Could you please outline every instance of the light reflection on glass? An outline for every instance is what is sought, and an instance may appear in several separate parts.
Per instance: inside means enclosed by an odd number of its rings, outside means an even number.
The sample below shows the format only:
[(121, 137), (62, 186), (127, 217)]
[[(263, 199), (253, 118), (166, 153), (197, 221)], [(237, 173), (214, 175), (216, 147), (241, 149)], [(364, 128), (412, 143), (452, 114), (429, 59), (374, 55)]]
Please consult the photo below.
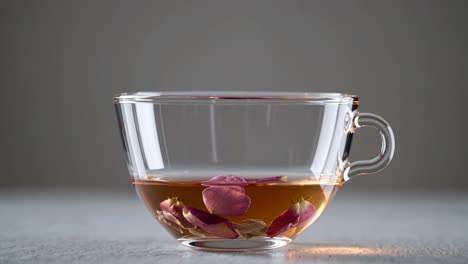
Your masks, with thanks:
[(316, 177), (320, 176), (324, 169), (328, 156), (333, 138), (333, 132), (335, 128), (338, 112), (337, 114), (338, 105), (331, 104), (324, 106), (324, 112), (322, 120), (322, 132), (320, 134), (312, 164), (310, 169)]
[(160, 169), (164, 168), (164, 163), (162, 157), (156, 125), (154, 122), (147, 122), (147, 120), (155, 120), (154, 113), (153, 104), (135, 104), (137, 113), (139, 130), (141, 134), (141, 143), (145, 156), (147, 165), (150, 170)]

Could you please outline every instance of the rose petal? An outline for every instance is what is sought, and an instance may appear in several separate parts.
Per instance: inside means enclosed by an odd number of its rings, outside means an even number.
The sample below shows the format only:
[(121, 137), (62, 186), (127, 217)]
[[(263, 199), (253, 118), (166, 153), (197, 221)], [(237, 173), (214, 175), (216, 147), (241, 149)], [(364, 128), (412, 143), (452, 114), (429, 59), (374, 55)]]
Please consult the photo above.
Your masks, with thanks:
[(203, 190), (202, 194), (204, 203), (207, 208), (211, 213), (223, 216), (236, 216), (243, 215), (247, 211), (250, 206), (251, 202), (250, 198), (245, 193), (244, 188), (237, 186), (212, 186)]
[(272, 177), (256, 178), (247, 178), (244, 180), (248, 183), (254, 183), (271, 182), (285, 182), (287, 178), (287, 176), (270, 176)]
[(213, 235), (219, 237), (231, 239), (237, 238), (239, 236), (236, 232), (231, 222), (221, 217), (196, 209), (197, 208), (186, 207), (183, 211), (184, 216), (189, 222), (195, 226), (200, 228)]
[(176, 218), (178, 219), (182, 227), (183, 227), (187, 228), (192, 226), (185, 218), (182, 211), (185, 206), (181, 201), (179, 201), (178, 197), (173, 197), (167, 199), (160, 203), (160, 208), (165, 212), (171, 214)]
[(181, 233), (183, 233), (181, 226), (182, 228), (182, 226), (179, 220), (171, 214), (163, 211), (156, 211), (158, 218), (161, 221), (178, 232)]
[(220, 176), (216, 176), (209, 180), (202, 183), (203, 186), (223, 185), (229, 185), (244, 186), (249, 184), (241, 177), (230, 175), (218, 175)]
[(235, 223), (233, 224), (235, 228), (242, 236), (246, 238), (250, 238), (254, 236), (260, 236), (264, 235), (267, 228), (266, 224), (263, 221), (255, 219), (248, 219), (239, 223)]
[(301, 199), (288, 209), (279, 216), (273, 220), (266, 232), (269, 237), (273, 237), (285, 232), (292, 228), (305, 224), (315, 215), (316, 211), (315, 207), (309, 202), (307, 200)]

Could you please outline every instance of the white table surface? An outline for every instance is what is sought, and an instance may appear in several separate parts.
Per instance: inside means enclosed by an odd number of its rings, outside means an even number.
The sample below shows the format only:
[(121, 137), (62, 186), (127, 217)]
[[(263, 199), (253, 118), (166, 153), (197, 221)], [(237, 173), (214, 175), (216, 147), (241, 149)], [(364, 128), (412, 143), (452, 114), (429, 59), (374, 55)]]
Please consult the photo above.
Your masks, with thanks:
[(91, 190), (44, 190), (40, 191), (0, 189), (0, 263), (212, 263), (222, 264), (235, 263), (443, 263), (468, 263), (468, 193), (454, 192), (364, 192), (342, 188), (323, 215), (300, 237), (290, 245), (281, 249), (243, 253), (213, 253), (193, 250), (181, 245), (167, 234), (152, 218), (134, 193)]

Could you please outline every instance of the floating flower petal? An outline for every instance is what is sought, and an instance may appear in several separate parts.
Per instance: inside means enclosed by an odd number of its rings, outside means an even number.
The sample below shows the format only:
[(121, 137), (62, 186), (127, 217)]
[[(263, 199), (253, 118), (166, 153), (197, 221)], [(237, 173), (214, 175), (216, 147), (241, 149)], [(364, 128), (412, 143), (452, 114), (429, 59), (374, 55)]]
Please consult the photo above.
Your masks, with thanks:
[(211, 213), (223, 216), (238, 216), (244, 214), (250, 206), (251, 202), (250, 198), (245, 194), (245, 190), (241, 187), (249, 184), (241, 177), (229, 175), (220, 175), (214, 177), (208, 181), (203, 182), (203, 186), (210, 186), (204, 190), (202, 194), (205, 205), (209, 211)]
[(228, 185), (243, 186), (248, 185), (248, 184), (244, 178), (236, 176), (230, 175), (218, 175), (220, 176), (216, 176), (209, 180), (202, 183), (203, 186), (209, 186), (224, 185)]
[(311, 218), (315, 215), (316, 211), (315, 207), (309, 202), (307, 200), (301, 199), (288, 209), (279, 216), (273, 220), (266, 232), (269, 237), (277, 236), (285, 232), (294, 227), (297, 227), (307, 223)]
[(232, 239), (236, 238), (239, 236), (236, 232), (231, 222), (223, 218), (203, 211), (198, 209), (189, 207), (185, 207), (183, 211), (183, 215), (189, 222), (195, 226), (200, 228), (213, 235), (218, 237)]
[(244, 188), (237, 186), (212, 186), (203, 190), (202, 194), (205, 205), (210, 212), (222, 216), (239, 216), (244, 214), (249, 208), (251, 203), (251, 199), (245, 193)]

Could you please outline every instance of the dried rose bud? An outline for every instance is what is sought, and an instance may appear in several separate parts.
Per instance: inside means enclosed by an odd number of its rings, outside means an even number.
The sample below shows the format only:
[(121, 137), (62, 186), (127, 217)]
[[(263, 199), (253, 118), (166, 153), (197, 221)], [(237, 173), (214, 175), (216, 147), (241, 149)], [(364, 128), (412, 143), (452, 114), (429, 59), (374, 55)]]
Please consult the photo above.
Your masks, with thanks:
[(273, 220), (266, 232), (269, 237), (277, 236), (285, 232), (294, 227), (297, 227), (308, 223), (309, 220), (315, 215), (316, 211), (315, 207), (309, 202), (301, 198), (301, 199), (292, 206), (285, 211), (279, 216)]
[(215, 236), (223, 238), (234, 239), (239, 236), (236, 232), (231, 222), (223, 218), (203, 211), (198, 209), (189, 207), (185, 207), (183, 211), (184, 217), (192, 224), (197, 227), (198, 227)]
[(192, 226), (185, 218), (182, 211), (185, 206), (181, 201), (179, 201), (178, 197), (173, 197), (167, 199), (160, 203), (160, 207), (163, 211), (172, 215), (179, 221), (182, 227), (187, 228)]

